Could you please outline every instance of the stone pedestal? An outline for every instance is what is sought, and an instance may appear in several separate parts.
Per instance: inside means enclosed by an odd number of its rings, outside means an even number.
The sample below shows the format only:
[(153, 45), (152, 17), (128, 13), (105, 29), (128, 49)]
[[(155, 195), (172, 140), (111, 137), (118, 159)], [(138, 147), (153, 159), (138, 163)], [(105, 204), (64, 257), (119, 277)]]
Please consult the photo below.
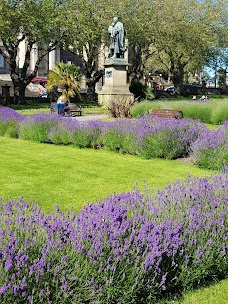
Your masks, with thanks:
[(128, 97), (132, 99), (134, 98), (132, 93), (129, 91), (129, 87), (127, 83), (127, 71), (126, 69), (129, 65), (125, 59), (120, 58), (117, 58), (113, 59), (107, 59), (104, 64), (105, 68), (105, 72), (104, 85), (102, 86), (102, 90), (98, 92), (98, 100), (99, 104), (104, 105), (108, 103), (112, 98), (116, 96), (119, 97)]

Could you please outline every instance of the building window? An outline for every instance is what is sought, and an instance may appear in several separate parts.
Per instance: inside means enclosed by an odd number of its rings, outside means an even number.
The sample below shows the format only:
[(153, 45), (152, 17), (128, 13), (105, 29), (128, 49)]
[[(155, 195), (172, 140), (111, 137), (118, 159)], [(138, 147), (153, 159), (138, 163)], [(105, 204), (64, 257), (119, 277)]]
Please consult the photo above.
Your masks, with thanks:
[(4, 62), (4, 58), (0, 53), (0, 68), (4, 68), (5, 66)]

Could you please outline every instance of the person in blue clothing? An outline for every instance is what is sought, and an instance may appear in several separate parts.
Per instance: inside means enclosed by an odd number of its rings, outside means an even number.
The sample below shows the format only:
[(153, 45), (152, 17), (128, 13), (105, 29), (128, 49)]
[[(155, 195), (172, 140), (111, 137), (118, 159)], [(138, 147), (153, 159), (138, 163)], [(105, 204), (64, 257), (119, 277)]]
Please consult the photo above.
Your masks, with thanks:
[(62, 96), (60, 96), (57, 101), (56, 105), (57, 111), (59, 115), (64, 115), (64, 108), (65, 106), (64, 101)]

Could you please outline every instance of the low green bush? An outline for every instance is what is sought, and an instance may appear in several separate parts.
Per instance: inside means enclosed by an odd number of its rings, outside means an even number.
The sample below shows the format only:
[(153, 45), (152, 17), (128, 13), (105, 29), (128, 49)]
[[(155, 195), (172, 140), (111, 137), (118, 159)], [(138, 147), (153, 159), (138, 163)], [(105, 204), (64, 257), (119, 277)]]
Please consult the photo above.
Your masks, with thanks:
[(191, 144), (192, 155), (194, 162), (197, 166), (209, 169), (213, 169), (216, 170), (221, 168), (225, 165), (228, 165), (228, 125), (225, 121), (223, 126), (216, 130), (206, 130), (200, 134), (197, 140)]
[(14, 138), (17, 138), (18, 136), (19, 129), (20, 125), (17, 121), (9, 121), (4, 123), (0, 122), (0, 135), (2, 136), (6, 136)]
[(22, 139), (35, 141), (44, 143), (49, 141), (49, 133), (52, 127), (56, 126), (61, 118), (58, 116), (47, 114), (38, 114), (32, 116), (25, 120), (24, 121), (20, 126), (19, 137)]
[(71, 143), (72, 141), (71, 135), (68, 128), (63, 124), (60, 124), (57, 126), (52, 127), (48, 135), (48, 136), (50, 140), (53, 144), (60, 144), (67, 145)]

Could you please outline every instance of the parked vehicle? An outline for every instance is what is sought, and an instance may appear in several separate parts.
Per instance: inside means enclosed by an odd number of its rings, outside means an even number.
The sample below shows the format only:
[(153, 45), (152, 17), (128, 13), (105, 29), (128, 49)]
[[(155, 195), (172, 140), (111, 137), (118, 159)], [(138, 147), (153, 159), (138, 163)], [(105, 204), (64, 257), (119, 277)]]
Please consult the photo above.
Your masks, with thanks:
[(175, 90), (174, 86), (170, 86), (164, 89), (166, 90), (163, 91), (170, 92), (174, 92), (174, 88)]
[(37, 96), (40, 98), (47, 98), (48, 97), (47, 92), (43, 92)]

